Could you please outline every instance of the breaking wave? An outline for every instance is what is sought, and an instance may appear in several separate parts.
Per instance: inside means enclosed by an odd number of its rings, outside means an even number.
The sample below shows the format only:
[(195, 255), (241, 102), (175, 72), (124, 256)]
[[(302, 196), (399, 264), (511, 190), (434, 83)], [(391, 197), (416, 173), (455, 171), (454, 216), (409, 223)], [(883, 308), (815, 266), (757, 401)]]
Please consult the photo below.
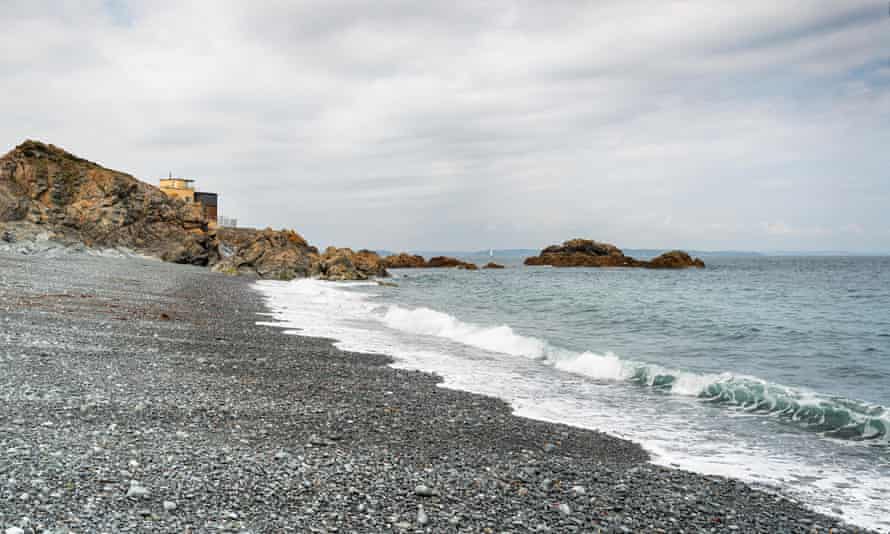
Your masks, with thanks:
[(407, 333), (437, 337), (488, 351), (535, 359), (560, 370), (600, 380), (632, 383), (668, 394), (696, 397), (703, 402), (718, 405), (748, 413), (772, 416), (785, 423), (832, 438), (886, 444), (890, 438), (890, 410), (884, 407), (841, 397), (833, 397), (766, 381), (756, 377), (728, 373), (712, 374), (690, 372), (623, 359), (611, 353), (576, 352), (556, 347), (541, 339), (519, 334), (507, 325), (482, 326), (464, 322), (451, 315), (426, 308), (409, 309), (392, 305), (386, 308), (381, 320), (387, 327)]

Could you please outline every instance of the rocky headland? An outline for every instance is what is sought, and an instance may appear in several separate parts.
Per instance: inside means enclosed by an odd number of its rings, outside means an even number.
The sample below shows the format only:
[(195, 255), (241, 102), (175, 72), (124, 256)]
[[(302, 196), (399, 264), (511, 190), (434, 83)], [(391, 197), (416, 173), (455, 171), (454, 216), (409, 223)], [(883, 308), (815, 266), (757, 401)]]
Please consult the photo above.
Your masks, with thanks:
[(622, 250), (614, 245), (586, 239), (572, 239), (565, 242), (561, 245), (553, 245), (543, 249), (539, 255), (525, 259), (524, 264), (530, 266), (545, 265), (557, 267), (634, 267), (658, 269), (704, 268), (706, 264), (700, 259), (691, 257), (685, 252), (676, 250), (665, 253), (650, 260), (639, 260), (624, 254)]
[(218, 272), (284, 280), (312, 276), (330, 280), (362, 280), (389, 275), (381, 258), (372, 251), (330, 247), (321, 253), (294, 230), (213, 229), (197, 205), (170, 198), (159, 189), (128, 174), (105, 168), (55, 146), (28, 139), (0, 159), (0, 244), (13, 245), (21, 252), (44, 251), (56, 246), (79, 250), (121, 249), (171, 262), (207, 266)]
[(69, 245), (80, 244), (93, 248), (128, 248), (172, 262), (209, 266), (219, 259), (216, 239), (198, 208), (169, 198), (157, 188), (138, 180), (130, 175), (109, 169), (71, 154), (55, 146), (28, 140), (0, 158), (0, 237), (8, 243), (38, 239)]

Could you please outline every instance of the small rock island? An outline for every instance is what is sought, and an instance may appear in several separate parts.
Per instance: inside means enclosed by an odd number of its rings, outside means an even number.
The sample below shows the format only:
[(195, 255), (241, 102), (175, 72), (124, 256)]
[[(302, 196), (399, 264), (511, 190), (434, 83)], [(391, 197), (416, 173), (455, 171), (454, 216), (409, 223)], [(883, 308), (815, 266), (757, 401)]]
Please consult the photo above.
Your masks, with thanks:
[(572, 239), (565, 242), (561, 245), (553, 245), (543, 249), (539, 255), (526, 258), (524, 265), (535, 266), (545, 265), (556, 267), (635, 267), (660, 269), (704, 268), (705, 264), (700, 258), (693, 258), (686, 252), (679, 250), (670, 251), (660, 255), (648, 261), (638, 259), (625, 255), (623, 251), (614, 245), (586, 239)]

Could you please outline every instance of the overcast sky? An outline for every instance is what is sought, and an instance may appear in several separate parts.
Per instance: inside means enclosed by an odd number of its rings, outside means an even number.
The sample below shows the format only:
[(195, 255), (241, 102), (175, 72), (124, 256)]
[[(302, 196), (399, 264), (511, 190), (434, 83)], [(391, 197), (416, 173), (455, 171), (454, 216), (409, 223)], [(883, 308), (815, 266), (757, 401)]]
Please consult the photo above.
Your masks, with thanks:
[(29, 137), (56, 144), (78, 155), (152, 182), (169, 172), (198, 180), (199, 188), (220, 193), (221, 212), (249, 226), (294, 227), (314, 244), (393, 249), (535, 248), (573, 237), (590, 237), (627, 247), (890, 251), (890, 19), (887, 1), (533, 1), (418, 2), (406, 1), (235, 2), (21, 1), (0, 0), (0, 153)]

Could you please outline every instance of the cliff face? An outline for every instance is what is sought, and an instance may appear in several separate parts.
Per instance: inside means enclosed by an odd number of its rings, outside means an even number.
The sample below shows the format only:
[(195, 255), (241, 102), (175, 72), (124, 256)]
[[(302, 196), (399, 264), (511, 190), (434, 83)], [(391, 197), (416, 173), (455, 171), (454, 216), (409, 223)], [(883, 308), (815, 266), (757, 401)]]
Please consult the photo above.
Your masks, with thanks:
[(657, 269), (674, 269), (694, 267), (702, 268), (706, 265), (700, 258), (692, 258), (685, 252), (677, 250), (665, 253), (649, 261), (639, 260), (624, 254), (622, 250), (614, 245), (585, 239), (572, 239), (560, 245), (550, 246), (542, 250), (539, 256), (526, 258), (525, 265), (547, 265), (557, 267), (637, 267)]
[(173, 262), (200, 265), (213, 264), (218, 258), (217, 241), (197, 208), (170, 199), (157, 188), (130, 176), (77, 157), (57, 147), (34, 141), (27, 141), (0, 158), (0, 227), (6, 232), (42, 232), (63, 243), (81, 242), (90, 247), (126, 247)]

